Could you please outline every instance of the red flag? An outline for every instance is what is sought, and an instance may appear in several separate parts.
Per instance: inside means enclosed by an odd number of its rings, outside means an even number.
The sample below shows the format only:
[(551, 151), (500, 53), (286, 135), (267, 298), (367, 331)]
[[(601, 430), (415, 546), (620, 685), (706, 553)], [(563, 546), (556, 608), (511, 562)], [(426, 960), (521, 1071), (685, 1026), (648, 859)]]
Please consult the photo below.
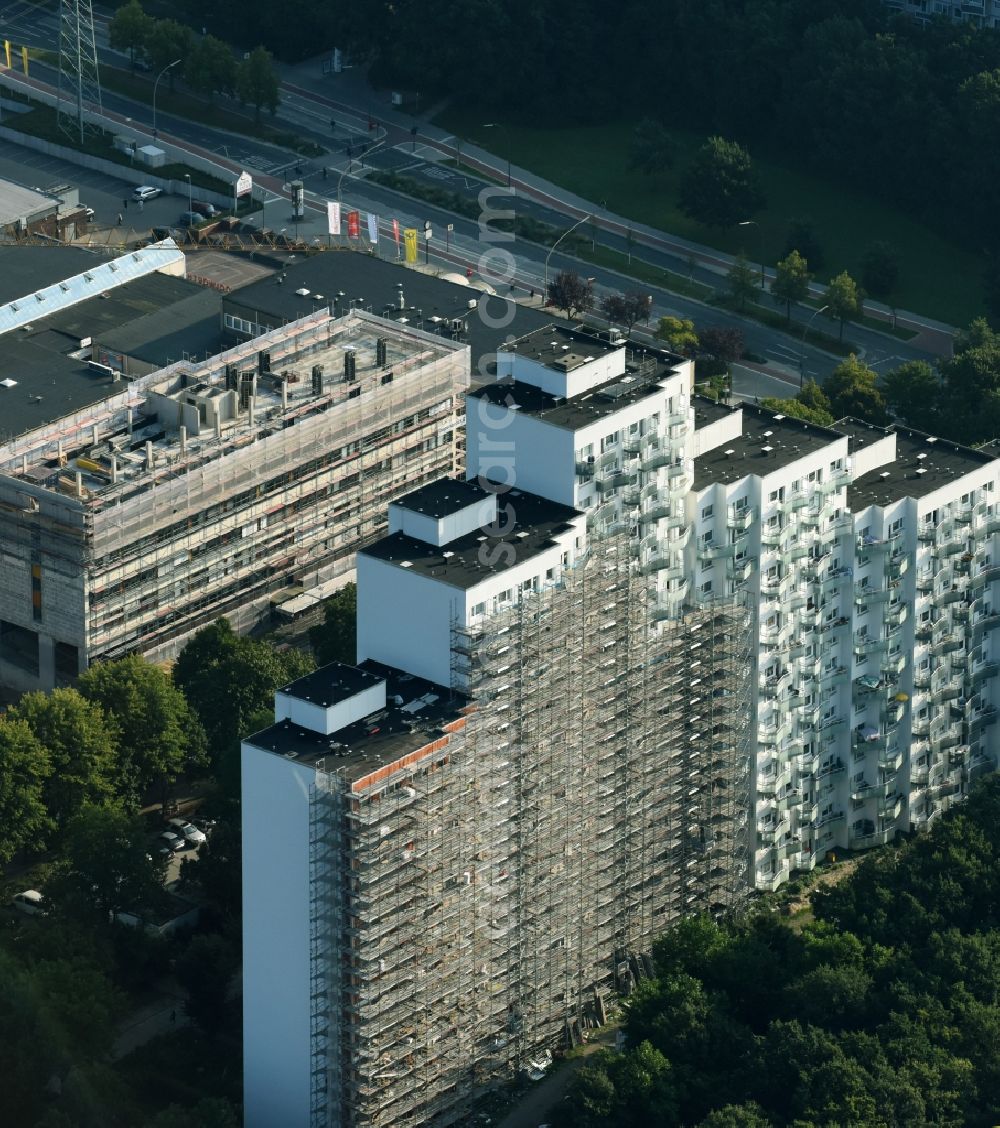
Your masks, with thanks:
[(398, 250), (400, 240), (400, 225), (398, 219), (393, 219), (392, 223), (393, 225), (394, 239)]
[(348, 228), (348, 237), (356, 239), (360, 237), (360, 212), (356, 210), (352, 210), (347, 214)]

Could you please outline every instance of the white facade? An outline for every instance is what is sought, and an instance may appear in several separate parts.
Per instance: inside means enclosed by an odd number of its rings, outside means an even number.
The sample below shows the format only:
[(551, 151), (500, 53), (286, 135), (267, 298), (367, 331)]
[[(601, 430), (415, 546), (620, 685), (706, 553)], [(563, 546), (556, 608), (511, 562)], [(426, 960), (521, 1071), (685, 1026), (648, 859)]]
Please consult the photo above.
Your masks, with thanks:
[(310, 788), (314, 785), (315, 769), (283, 759), (245, 742), (242, 748), (243, 889), (267, 888), (267, 900), (245, 896), (243, 908), (243, 953), (244, 1059), (254, 1065), (244, 1073), (245, 1128), (310, 1128), (310, 1022)]

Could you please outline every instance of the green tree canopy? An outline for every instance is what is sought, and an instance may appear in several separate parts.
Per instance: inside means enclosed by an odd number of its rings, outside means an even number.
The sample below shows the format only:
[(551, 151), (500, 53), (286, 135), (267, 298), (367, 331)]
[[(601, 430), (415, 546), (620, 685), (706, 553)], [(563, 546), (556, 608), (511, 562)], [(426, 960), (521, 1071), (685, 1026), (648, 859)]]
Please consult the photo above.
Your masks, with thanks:
[(165, 789), (187, 768), (204, 766), (205, 760), (205, 736), (201, 725), (182, 694), (163, 670), (134, 655), (115, 661), (94, 665), (81, 675), (78, 685), (81, 695), (100, 706), (116, 725), (119, 733), (119, 779), (115, 788), (128, 805), (135, 805), (154, 783)]
[(86, 805), (102, 803), (113, 796), (117, 771), (117, 729), (100, 707), (71, 688), (58, 688), (46, 693), (39, 692), (26, 694), (8, 713), (8, 718), (23, 720), (48, 755), (51, 771), (45, 782), (43, 798), (47, 810), (57, 829), (62, 829), (70, 818)]
[(630, 335), (635, 325), (641, 322), (649, 322), (652, 306), (652, 296), (636, 290), (631, 290), (621, 294), (608, 294), (601, 300), (601, 310), (611, 325), (625, 329), (626, 335)]
[(324, 619), (322, 624), (310, 628), (309, 636), (317, 664), (321, 666), (333, 662), (354, 665), (357, 660), (357, 635), (356, 631), (357, 595), (356, 583), (349, 583), (336, 591), (324, 604)]
[(44, 799), (46, 783), (52, 772), (52, 763), (49, 755), (25, 721), (15, 717), (0, 716), (0, 864), (6, 865), (20, 849), (39, 849), (44, 846), (53, 827)]
[(863, 293), (859, 290), (855, 281), (845, 270), (832, 279), (827, 289), (825, 299), (829, 309), (830, 316), (838, 319), (840, 324), (839, 337), (842, 341), (845, 322), (862, 317), (863, 311)]
[(185, 645), (174, 664), (173, 681), (196, 714), (205, 730), (212, 754), (216, 758), (247, 735), (249, 719), (266, 709), (273, 715), (273, 694), (276, 689), (311, 671), (315, 665), (305, 654), (292, 648), (280, 651), (268, 642), (238, 636), (224, 617), (197, 632)]
[(813, 219), (806, 217), (790, 219), (788, 231), (782, 257), (787, 257), (792, 251), (796, 251), (809, 263), (813, 270), (821, 270), (825, 262), (825, 255), (815, 231), (816, 224)]
[(675, 146), (668, 130), (657, 120), (650, 118), (643, 118), (633, 131), (629, 154), (629, 167), (649, 176), (653, 176), (672, 167), (675, 159)]
[(801, 302), (808, 295), (811, 278), (807, 262), (798, 251), (794, 251), (776, 264), (775, 276), (771, 283), (771, 291), (774, 297), (786, 304), (786, 317), (790, 322), (792, 302)]
[(767, 397), (761, 399), (761, 405), (770, 410), (820, 426), (828, 426), (834, 422), (834, 418), (828, 410), (808, 406), (795, 398)]
[[(152, 69), (158, 74), (166, 69), (166, 74), (171, 90), (174, 89), (176, 76), (194, 47), (195, 37), (192, 29), (172, 19), (153, 20), (142, 47), (149, 58)], [(169, 66), (177, 60), (178, 66)]]
[(764, 205), (765, 199), (747, 150), (736, 142), (715, 136), (708, 139), (683, 177), (680, 186), (679, 205), (682, 211), (696, 221), (710, 227), (729, 228), (750, 217)]
[(877, 386), (877, 374), (852, 354), (840, 363), (824, 381), (822, 389), (830, 403), (830, 410), (835, 419), (849, 416), (882, 426), (889, 422), (885, 401)]
[(929, 433), (936, 433), (940, 424), (941, 396), (941, 380), (939, 374), (925, 361), (908, 361), (882, 375), (879, 386), (889, 409), (894, 415), (910, 426)]
[(655, 334), (658, 339), (664, 342), (670, 350), (687, 356), (698, 348), (699, 339), (692, 320), (678, 318), (671, 316), (665, 316), (660, 318)]
[(144, 11), (138, 0), (130, 0), (117, 10), (108, 25), (109, 41), (112, 49), (129, 51), (131, 67), (134, 71), (137, 52), (143, 51), (149, 41), (154, 22)]
[(747, 301), (756, 299), (758, 289), (758, 285), (755, 271), (744, 254), (740, 253), (735, 259), (727, 274), (727, 291), (732, 298), (739, 303), (740, 310), (744, 309)]
[(881, 240), (873, 243), (866, 249), (862, 262), (862, 283), (865, 291), (876, 299), (886, 302), (890, 301), (896, 289), (899, 276), (899, 254), (893, 245)]
[(250, 54), (248, 58), (240, 62), (237, 68), (235, 84), (236, 92), (242, 104), (254, 106), (255, 112), (255, 119), (258, 125), (261, 119), (261, 109), (267, 109), (272, 115), (276, 113), (280, 98), (280, 82), (270, 54), (263, 46), (257, 46)]
[(165, 861), (150, 844), (149, 835), (140, 819), (112, 806), (84, 808), (70, 820), (65, 829), (63, 851), (59, 872), (51, 884), (52, 897), (73, 916), (106, 920), (110, 912), (139, 909), (154, 905), (161, 892)]
[(211, 102), (216, 93), (232, 93), (235, 89), (237, 65), (232, 49), (228, 44), (213, 36), (207, 35), (196, 39), (184, 62), (184, 76), (189, 86), (196, 91), (207, 96)]
[(185, 1010), (194, 1022), (211, 1037), (218, 1033), (226, 1019), (233, 976), (239, 964), (238, 952), (231, 943), (218, 934), (212, 933), (194, 936), (176, 964), (176, 977), (186, 992)]

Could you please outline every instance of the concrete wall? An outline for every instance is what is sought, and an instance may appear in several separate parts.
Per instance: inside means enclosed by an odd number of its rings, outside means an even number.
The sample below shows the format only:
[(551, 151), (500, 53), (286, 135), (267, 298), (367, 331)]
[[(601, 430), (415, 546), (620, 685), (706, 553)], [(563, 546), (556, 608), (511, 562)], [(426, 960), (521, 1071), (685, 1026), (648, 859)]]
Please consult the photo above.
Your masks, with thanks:
[(308, 1128), (310, 1121), (310, 1005), (309, 794), (316, 773), (311, 769), (244, 742), (242, 750), (243, 877), (244, 1128)]

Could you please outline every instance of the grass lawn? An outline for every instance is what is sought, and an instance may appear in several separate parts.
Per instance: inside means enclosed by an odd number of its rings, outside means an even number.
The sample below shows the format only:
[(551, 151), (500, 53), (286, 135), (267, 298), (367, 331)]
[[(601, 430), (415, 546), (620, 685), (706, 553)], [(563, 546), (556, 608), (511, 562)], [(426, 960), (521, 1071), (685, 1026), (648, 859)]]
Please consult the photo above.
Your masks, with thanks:
[(733, 254), (742, 250), (755, 262), (762, 256), (771, 267), (784, 249), (789, 219), (809, 216), (827, 261), (819, 281), (824, 282), (844, 269), (859, 278), (864, 250), (879, 238), (892, 243), (901, 254), (898, 306), (961, 326), (982, 313), (982, 264), (978, 256), (960, 248), (878, 200), (753, 153), (768, 202), (766, 210), (754, 217), (760, 225), (723, 232), (704, 228), (681, 214), (676, 205), (678, 181), (704, 137), (674, 130), (677, 158), (674, 169), (652, 179), (628, 169), (628, 152), (634, 121), (590, 127), (539, 128), (510, 123), (505, 134), (494, 139), (482, 129), (482, 114), (455, 107), (438, 116), (435, 124), (506, 158), (508, 138), (511, 161), (595, 203), (605, 202), (612, 212)]

